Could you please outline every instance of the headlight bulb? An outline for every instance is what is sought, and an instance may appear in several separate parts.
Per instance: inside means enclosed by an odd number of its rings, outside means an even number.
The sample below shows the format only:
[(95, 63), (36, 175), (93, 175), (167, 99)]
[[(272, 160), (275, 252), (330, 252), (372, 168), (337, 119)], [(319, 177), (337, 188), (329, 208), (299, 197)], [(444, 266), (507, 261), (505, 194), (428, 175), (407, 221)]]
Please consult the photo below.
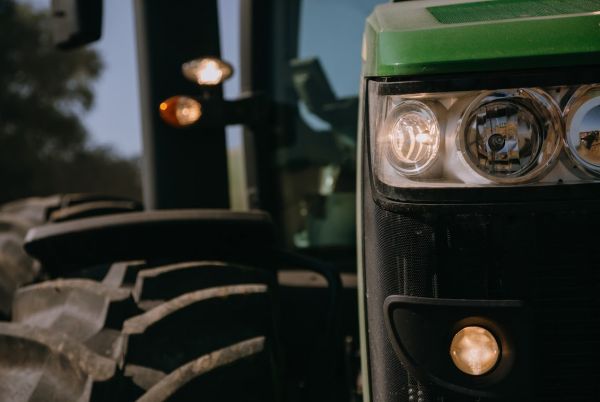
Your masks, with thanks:
[(519, 89), (486, 94), (475, 101), (466, 111), (461, 124), (459, 138), (461, 150), (467, 163), (482, 176), (494, 182), (509, 184), (527, 182), (548, 171), (549, 166), (556, 160), (560, 150), (560, 139), (562, 131), (562, 125), (560, 121), (560, 112), (556, 104), (548, 95), (532, 90)]
[(476, 326), (469, 326), (462, 329), (455, 334), (451, 343), (450, 352), (452, 360), (458, 369), (467, 374), (475, 376), (483, 375), (491, 371), (496, 366), (500, 359), (500, 349), (495, 337), (490, 331), (482, 327)]
[(541, 150), (542, 136), (542, 129), (531, 112), (519, 104), (502, 101), (493, 101), (476, 109), (473, 114), (473, 118), (468, 128), (467, 138), (468, 154), (481, 170), (489, 174), (500, 176), (517, 175), (528, 171), (535, 162)]
[(565, 141), (568, 153), (573, 161), (585, 171), (596, 175), (600, 175), (600, 86), (585, 86), (575, 93), (567, 105), (565, 111), (566, 130), (565, 137)]
[(440, 125), (434, 112), (424, 103), (417, 101), (403, 101), (390, 112), (383, 125), (379, 138), (380, 148), (387, 151), (387, 158), (391, 165), (400, 173), (409, 176), (422, 174), (434, 164), (440, 151), (441, 137)]

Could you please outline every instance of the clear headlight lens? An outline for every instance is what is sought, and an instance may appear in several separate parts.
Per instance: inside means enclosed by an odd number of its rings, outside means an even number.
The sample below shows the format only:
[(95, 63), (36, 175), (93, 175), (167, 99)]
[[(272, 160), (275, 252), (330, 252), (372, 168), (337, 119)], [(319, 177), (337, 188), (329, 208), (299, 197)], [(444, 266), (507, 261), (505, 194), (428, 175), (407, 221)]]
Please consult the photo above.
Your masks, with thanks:
[(462, 151), (468, 164), (481, 175), (495, 182), (502, 183), (516, 183), (527, 182), (548, 171), (559, 154), (562, 129), (560, 119), (561, 111), (550, 96), (540, 91), (523, 89), (485, 94), (476, 99), (466, 111), (463, 121), (459, 128), (458, 138), (460, 142), (459, 147)]
[(600, 176), (600, 86), (596, 85), (583, 87), (574, 94), (565, 108), (566, 131), (565, 140), (567, 151), (569, 155), (579, 168), (588, 173), (598, 176)]
[[(407, 94), (403, 92), (410, 84), (374, 80), (368, 82), (368, 116), (372, 167), (379, 183), (394, 188), (440, 188), (474, 186), (498, 186), (532, 184), (582, 183), (581, 171), (600, 178), (600, 85), (550, 87), (546, 88), (522, 88), (487, 91), (472, 91)], [(559, 105), (566, 105), (563, 111)], [(570, 158), (560, 156), (569, 154)]]
[(439, 152), (441, 135), (438, 120), (433, 111), (424, 103), (416, 101), (405, 101), (395, 107), (386, 119), (378, 139), (379, 146), (388, 150), (388, 158), (393, 167), (403, 174), (409, 176), (423, 173), (435, 162)]

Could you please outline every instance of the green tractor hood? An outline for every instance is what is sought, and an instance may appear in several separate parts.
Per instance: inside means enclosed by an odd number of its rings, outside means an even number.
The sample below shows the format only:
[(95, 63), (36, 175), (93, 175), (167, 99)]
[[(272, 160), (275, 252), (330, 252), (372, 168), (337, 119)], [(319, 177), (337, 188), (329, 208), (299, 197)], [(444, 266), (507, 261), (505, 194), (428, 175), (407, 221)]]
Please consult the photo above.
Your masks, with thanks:
[(450, 5), (445, 0), (425, 0), (384, 4), (377, 7), (367, 21), (363, 48), (364, 76), (396, 76), (419, 75), (560, 67), (600, 64), (600, 0), (523, 0), (457, 1)]

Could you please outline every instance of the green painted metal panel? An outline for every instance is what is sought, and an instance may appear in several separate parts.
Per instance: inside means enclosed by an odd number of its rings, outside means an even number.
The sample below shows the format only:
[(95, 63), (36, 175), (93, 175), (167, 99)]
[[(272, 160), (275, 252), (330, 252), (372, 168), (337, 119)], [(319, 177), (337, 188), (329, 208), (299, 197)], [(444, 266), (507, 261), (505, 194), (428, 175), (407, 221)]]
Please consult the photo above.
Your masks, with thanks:
[[(599, 10), (585, 13), (564, 14), (566, 8), (562, 8), (563, 14), (539, 17), (526, 16), (493, 21), (457, 22), (458, 17), (447, 14), (442, 19), (453, 23), (442, 23), (429, 11), (446, 2), (425, 0), (421, 1), (387, 4), (378, 7), (368, 20), (365, 36), (365, 76), (425, 75), (459, 72), (490, 71), (600, 64), (600, 1), (596, 1)], [(497, 0), (485, 2), (457, 2), (456, 10), (466, 7), (481, 7), (482, 3), (492, 6), (531, 3), (531, 0)], [(591, 0), (571, 0), (574, 10), (578, 7), (590, 7)], [(480, 13), (478, 19), (490, 17)]]

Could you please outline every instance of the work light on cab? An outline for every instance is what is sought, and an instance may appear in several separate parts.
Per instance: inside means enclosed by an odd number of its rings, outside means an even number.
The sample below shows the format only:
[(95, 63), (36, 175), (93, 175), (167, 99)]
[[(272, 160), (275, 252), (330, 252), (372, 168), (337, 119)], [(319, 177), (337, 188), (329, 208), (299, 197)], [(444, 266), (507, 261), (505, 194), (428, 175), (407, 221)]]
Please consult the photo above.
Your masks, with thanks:
[(204, 58), (196, 59), (183, 64), (182, 70), (185, 77), (201, 86), (214, 86), (220, 84), (231, 77), (233, 73), (233, 67), (228, 63), (215, 57), (206, 57)]
[(198, 101), (192, 98), (184, 96), (174, 96), (162, 102), (159, 106), (159, 110), (162, 120), (172, 126), (179, 128), (189, 126), (199, 121), (202, 115), (202, 106)]

